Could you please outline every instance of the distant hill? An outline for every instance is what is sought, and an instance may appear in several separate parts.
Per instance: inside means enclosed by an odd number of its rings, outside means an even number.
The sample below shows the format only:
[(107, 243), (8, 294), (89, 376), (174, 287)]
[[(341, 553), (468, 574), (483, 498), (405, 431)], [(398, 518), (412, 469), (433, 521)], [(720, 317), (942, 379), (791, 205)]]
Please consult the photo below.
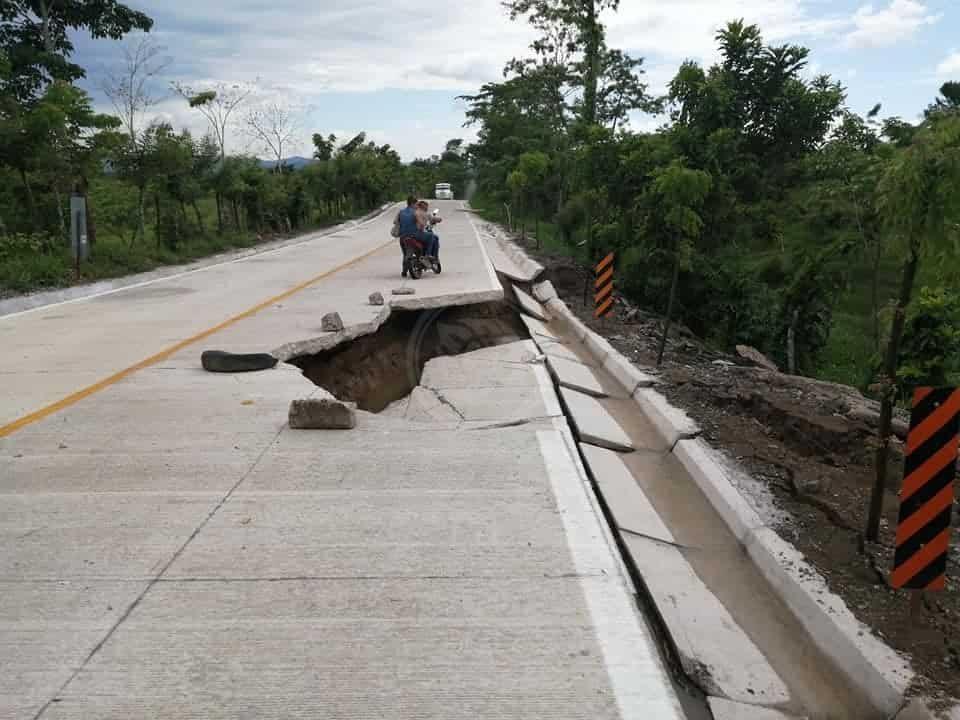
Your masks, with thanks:
[[(301, 169), (307, 165), (311, 164), (316, 161), (312, 158), (307, 158), (299, 156), (294, 156), (283, 160), (283, 164), (293, 167), (295, 169)], [(260, 160), (260, 166), (266, 169), (274, 169), (276, 165), (276, 160)]]

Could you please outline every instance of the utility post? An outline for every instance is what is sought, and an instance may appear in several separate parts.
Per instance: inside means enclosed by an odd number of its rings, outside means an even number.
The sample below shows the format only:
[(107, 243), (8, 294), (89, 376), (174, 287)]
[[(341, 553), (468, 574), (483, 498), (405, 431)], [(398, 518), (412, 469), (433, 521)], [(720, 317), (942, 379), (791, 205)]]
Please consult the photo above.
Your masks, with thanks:
[(89, 252), (86, 215), (86, 200), (84, 196), (76, 192), (71, 195), (70, 205), (71, 223), (70, 231), (71, 247), (76, 277), (79, 281), (81, 263), (87, 259)]

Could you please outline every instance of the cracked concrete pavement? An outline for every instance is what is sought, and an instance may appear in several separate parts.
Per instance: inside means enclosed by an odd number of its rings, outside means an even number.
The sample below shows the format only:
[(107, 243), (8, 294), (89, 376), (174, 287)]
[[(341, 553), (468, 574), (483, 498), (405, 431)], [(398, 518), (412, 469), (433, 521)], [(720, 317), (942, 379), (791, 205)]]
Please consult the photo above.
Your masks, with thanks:
[[(378, 415), (359, 411), (354, 431), (293, 431), (285, 425), (289, 400), (319, 392), (290, 364), (257, 374), (215, 375), (199, 369), (201, 349), (255, 351), (317, 341), (322, 314), (337, 310), (349, 328), (381, 317), (366, 297), (397, 285), (400, 259), (386, 216), (361, 227), (238, 262), (103, 296), (0, 319), (6, 361), (0, 384), (0, 607), (0, 719), (299, 718), (432, 717), (679, 718), (683, 715), (587, 481), (545, 367), (525, 361), (534, 350), (529, 340), (430, 362), (421, 383), (435, 401), (410, 418), (393, 407)], [(445, 207), (443, 275), (427, 275), (417, 283), (417, 303), (487, 301), (501, 292), (467, 216)]]

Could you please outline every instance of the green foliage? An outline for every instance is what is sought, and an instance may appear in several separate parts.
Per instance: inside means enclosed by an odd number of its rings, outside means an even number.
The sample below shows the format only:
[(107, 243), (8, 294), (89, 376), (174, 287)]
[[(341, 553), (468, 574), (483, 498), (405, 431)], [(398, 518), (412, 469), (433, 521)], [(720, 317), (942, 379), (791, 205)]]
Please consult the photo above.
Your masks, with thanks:
[(954, 289), (923, 287), (920, 292), (907, 323), (900, 349), (900, 363), (897, 377), (902, 397), (907, 397), (911, 389), (918, 386), (946, 386), (960, 371), (960, 295)]

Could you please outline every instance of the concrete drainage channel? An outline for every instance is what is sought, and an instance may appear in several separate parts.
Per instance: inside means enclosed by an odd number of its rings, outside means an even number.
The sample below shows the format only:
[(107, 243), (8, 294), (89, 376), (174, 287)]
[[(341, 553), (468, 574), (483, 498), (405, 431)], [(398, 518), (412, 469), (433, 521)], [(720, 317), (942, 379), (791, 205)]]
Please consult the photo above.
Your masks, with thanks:
[[(682, 689), (693, 690), (681, 696), (691, 720), (785, 720), (801, 718), (828, 720), (909, 717), (899, 711), (904, 703), (882, 683), (907, 685), (910, 673), (892, 652), (887, 655), (858, 628), (844, 632), (828, 628), (847, 619), (826, 600), (784, 585), (782, 578), (804, 571), (805, 563), (750, 510), (709, 447), (697, 438), (699, 428), (653, 389), (654, 382), (570, 314), (549, 283), (526, 285), (513, 291), (531, 336), (545, 356), (569, 422), (579, 435), (581, 456), (638, 591), (641, 606), (657, 630), (666, 655)], [(852, 642), (867, 657), (855, 658), (845, 645)]]

